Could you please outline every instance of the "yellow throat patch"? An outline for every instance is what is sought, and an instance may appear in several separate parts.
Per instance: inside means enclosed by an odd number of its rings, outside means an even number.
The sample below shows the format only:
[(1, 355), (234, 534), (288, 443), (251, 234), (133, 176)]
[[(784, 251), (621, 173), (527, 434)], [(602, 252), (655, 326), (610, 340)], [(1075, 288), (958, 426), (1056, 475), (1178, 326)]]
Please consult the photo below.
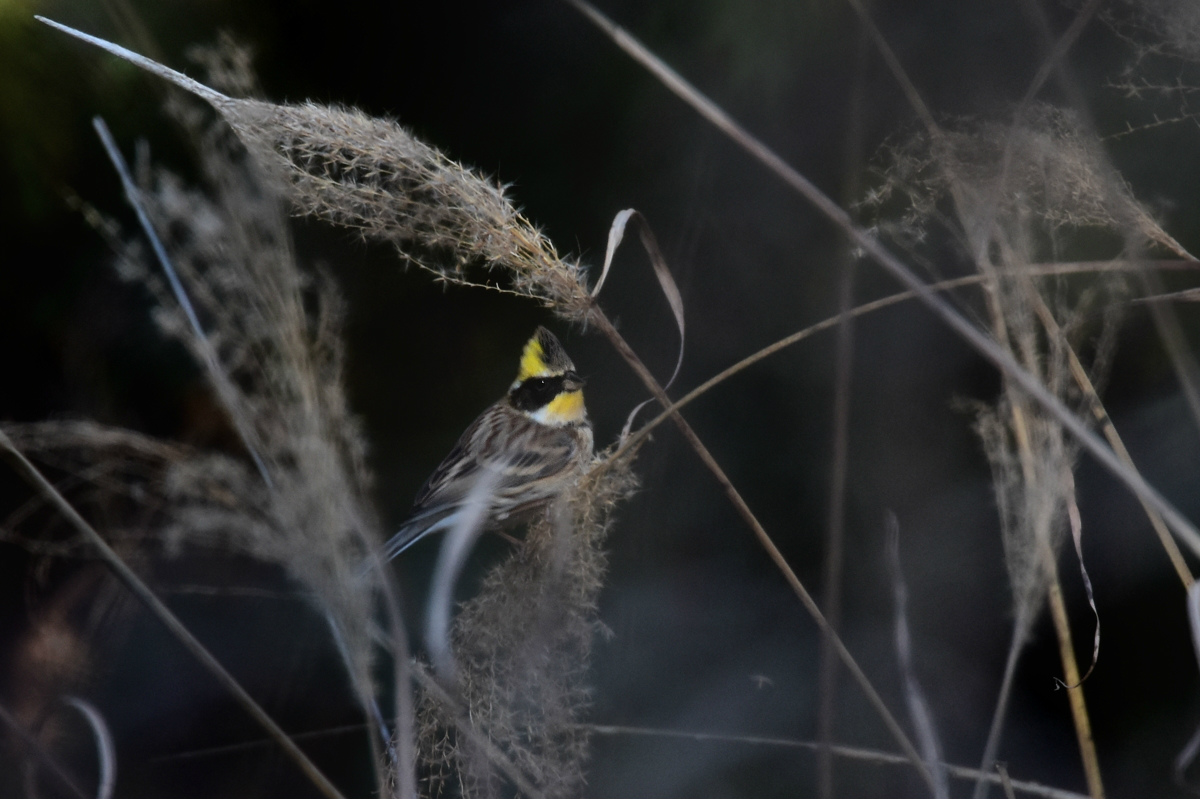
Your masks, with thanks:
[(563, 424), (581, 420), (585, 417), (583, 390), (559, 393), (551, 402), (547, 404), (544, 410), (545, 422), (551, 424)]

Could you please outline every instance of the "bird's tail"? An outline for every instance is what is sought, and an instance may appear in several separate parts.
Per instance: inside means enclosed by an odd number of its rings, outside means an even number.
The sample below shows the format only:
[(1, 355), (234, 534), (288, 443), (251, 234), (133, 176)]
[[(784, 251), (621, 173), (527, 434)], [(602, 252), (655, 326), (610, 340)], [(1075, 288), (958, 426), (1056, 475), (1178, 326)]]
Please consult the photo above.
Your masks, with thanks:
[(438, 518), (430, 518), (436, 514), (423, 514), (411, 518), (401, 527), (399, 531), (388, 540), (381, 553), (384, 560), (389, 561), (398, 556), (419, 540), (428, 534), (452, 528), (457, 522), (462, 511), (459, 509)]

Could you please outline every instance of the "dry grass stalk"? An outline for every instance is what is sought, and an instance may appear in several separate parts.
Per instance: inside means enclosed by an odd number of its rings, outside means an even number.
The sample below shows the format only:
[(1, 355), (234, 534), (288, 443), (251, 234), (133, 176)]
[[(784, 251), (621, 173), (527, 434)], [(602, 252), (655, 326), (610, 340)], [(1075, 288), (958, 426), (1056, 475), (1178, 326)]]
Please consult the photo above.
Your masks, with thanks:
[[(344, 306), (331, 279), (307, 276), (296, 264), (282, 202), (226, 134), (196, 130), (204, 170), (213, 182), (212, 193), (193, 189), (165, 170), (142, 165), (142, 199), (157, 231), (162, 231), (176, 270), (206, 331), (207, 341), (194, 335), (156, 269), (142, 260), (123, 259), (122, 275), (147, 285), (158, 300), (155, 319), (166, 334), (180, 339), (202, 361), (210, 347), (225, 378), (214, 383), (224, 408), (247, 435), (271, 480), (270, 488), (231, 459), (206, 457), (179, 462), (165, 477), (166, 496), (173, 497), (204, 476), (221, 481), (231, 495), (245, 498), (232, 514), (224, 506), (173, 503), (175, 518), (166, 531), (170, 545), (222, 534), (224, 545), (282, 565), (315, 596), (333, 621), (350, 657), (353, 681), (361, 696), (373, 696), (371, 622), (375, 594), (358, 584), (358, 571), (380, 534), (366, 495), (372, 481), (365, 465), (365, 443), (347, 405), (342, 382), (343, 354), (339, 335)], [(245, 513), (247, 504), (262, 513)]]
[[(212, 200), (165, 172), (142, 164), (143, 199), (156, 228), (174, 233), (166, 243), (206, 335), (198, 337), (175, 306), (164, 282), (132, 251), (125, 252), (123, 275), (146, 284), (163, 303), (157, 318), (165, 331), (220, 365), (215, 387), (251, 452), (261, 457), (268, 485), (239, 474), (255, 495), (256, 525), (208, 506), (172, 509), (177, 536), (194, 541), (222, 531), (234, 547), (282, 563), (319, 598), (347, 654), (354, 682), (365, 703), (370, 697), (371, 612), (375, 591), (356, 579), (377, 535), (362, 498), (367, 480), (357, 428), (347, 412), (340, 386), (341, 349), (336, 336), (341, 309), (330, 281), (308, 281), (295, 268), (279, 199), (290, 200), (294, 208), (395, 244), (405, 257), (452, 283), (474, 283), (466, 270), (473, 264), (506, 269), (510, 291), (538, 299), (569, 320), (586, 321), (594, 311), (579, 266), (561, 261), (550, 243), (509, 204), (501, 188), (451, 161), (395, 124), (346, 109), (232, 99), (136, 56), (123, 54), (209, 100), (238, 136), (249, 158), (225, 136), (193, 130), (202, 145), (204, 170), (216, 187)], [(454, 628), (455, 659), (460, 665), (460, 695), (475, 729), (465, 736), (451, 732), (456, 716), (426, 698), (425, 728), (443, 730), (441, 737), (423, 736), (426, 772), (449, 773), (476, 792), (490, 793), (495, 780), (483, 758), (468, 752), (481, 731), (546, 795), (567, 796), (581, 785), (588, 736), (577, 724), (587, 702), (586, 672), (603, 570), (602, 542), (615, 506), (634, 486), (627, 457), (584, 478), (556, 518), (534, 525), (524, 547), (487, 577), (481, 595), (467, 604)], [(194, 483), (188, 469), (210, 469), (191, 458), (173, 466), (164, 490)], [(315, 317), (304, 310), (314, 304), (321, 310)]]
[(593, 308), (580, 264), (560, 258), (550, 241), (514, 208), (499, 185), (481, 177), (417, 139), (394, 121), (374, 118), (355, 110), (309, 103), (288, 105), (231, 97), (130, 50), (39, 16), (38, 20), (103, 49), (157, 75), (209, 103), (224, 118), (299, 210), (361, 231), (364, 236), (393, 243), (403, 257), (449, 282), (500, 288), (468, 275), (467, 266), (478, 262), (488, 269), (500, 267), (506, 271), (511, 285), (500, 289), (538, 300), (567, 320), (586, 323)]
[[(1114, 248), (1137, 250), (1150, 243), (1171, 248), (1173, 242), (1132, 197), (1129, 187), (1112, 174), (1097, 143), (1091, 141), (1069, 114), (1039, 106), (1026, 112), (1020, 125), (978, 125), (939, 133), (934, 144), (925, 135), (891, 151), (893, 161), (874, 204), (904, 195), (902, 221), (884, 226), (911, 248), (920, 247), (938, 226), (962, 246), (960, 252), (983, 275), (993, 336), (1066, 405), (1097, 414), (1099, 403), (1094, 386), (1103, 381), (1115, 334), (1117, 301), (1101, 303), (1107, 311), (1093, 311), (1098, 297), (1121, 298), (1124, 284), (1109, 277), (1074, 291), (1063, 282), (1033, 278), (1023, 268), (1032, 261), (1056, 257), (1079, 242), (1071, 237), (1084, 229), (1103, 233)], [(1058, 581), (1055, 560), (1067, 527), (1067, 511), (1074, 503), (1073, 467), (1077, 450), (1060, 421), (1029, 400), (1025, 392), (1007, 381), (995, 407), (979, 409), (977, 427), (992, 467), (1014, 604), (1013, 640), (982, 770), (989, 770), (996, 753), (1017, 657), (1045, 601), (1051, 602), (1090, 790), (1095, 797), (1103, 792)], [(1093, 361), (1085, 370), (1077, 350), (1086, 341)], [(955, 217), (942, 211), (952, 195)], [(978, 784), (976, 797), (986, 793), (986, 785)]]
[[(980, 163), (997, 174), (988, 181), (992, 188), (982, 193), (951, 166), (939, 177), (951, 197), (977, 267), (986, 280), (993, 333), (1003, 346), (1012, 348), (1006, 317), (1013, 310), (1004, 308), (997, 290), (1001, 280), (989, 248), (993, 246), (1013, 252), (1012, 242), (1002, 241), (1013, 226), (999, 222), (1005, 202), (1015, 198), (1025, 214), (1038, 204), (1028, 202), (1029, 181), (1019, 174), (1030, 163), (1044, 168), (1044, 153), (1050, 152), (1051, 171), (1035, 177), (1034, 189), (1077, 187), (1091, 182), (1101, 193), (1067, 195), (1067, 218), (1060, 217), (1064, 206), (1038, 208), (1053, 230), (1065, 224), (1106, 224), (1135, 256), (1151, 241), (1188, 259), (1192, 257), (1133, 200), (1128, 188), (1108, 163), (1098, 143), (1074, 124), (1054, 130), (1043, 122), (1036, 132), (1066, 147), (1029, 148), (1026, 120), (1034, 115), (1027, 108), (1037, 90), (1100, 4), (1086, 2), (1043, 66), (1018, 109), (1014, 123), (999, 137), (981, 137), (1001, 143), (1000, 156)], [(1042, 545), (1043, 570), (1048, 576), (1048, 594), (1068, 686), (1068, 695), (1091, 795), (1103, 796), (1098, 763), (1075, 660), (1053, 550)], [(1026, 282), (1024, 298), (1033, 306), (1049, 339), (1065, 351), (1077, 387), (1103, 429), (1116, 457), (1130, 474), (1137, 472), (1099, 399), (1096, 388), (1037, 288)], [(1180, 32), (1194, 30), (1195, 10), (1169, 1), (1161, 3), (1134, 3), (1134, 15), (1157, 42), (1156, 48), (1141, 50), (1143, 57)], [(1194, 413), (1200, 405), (1194, 386), (1195, 362), (1187, 350), (1171, 313), (1153, 305), (1151, 310)], [(997, 707), (984, 756), (985, 770), (994, 760), (1021, 638), (1021, 623), (1018, 619)], [(1139, 499), (1185, 587), (1192, 585), (1192, 576), (1167, 530), (1158, 505), (1139, 493)], [(1032, 477), (1035, 454), (1028, 437), (1027, 412), (1015, 403), (1009, 415), (1027, 481)], [(953, 151), (956, 143), (934, 122), (917, 96), (914, 104), (940, 159)], [(1069, 471), (1063, 473), (1063, 504), (1071, 510), (1077, 551), (1082, 563), (1073, 480)], [(916, 93), (894, 57), (888, 64), (911, 96)], [(1141, 277), (1152, 293), (1161, 293), (1155, 274), (1146, 270)], [(988, 788), (981, 780), (976, 786), (975, 799), (985, 796)], [(1084, 583), (1094, 612), (1090, 582), (1084, 570)], [(1182, 55), (1177, 38), (1165, 47)], [(1099, 622), (1097, 618), (1094, 657), (1099, 650)], [(1162, 30), (1167, 19), (1172, 32), (1168, 37)], [(884, 41), (880, 45), (886, 56), (891, 52)], [(983, 211), (978, 211), (978, 198), (983, 197)], [(1026, 346), (1023, 350), (1027, 364), (1030, 352)], [(1005, 390), (1011, 395), (1011, 375)]]
[[(451, 631), (458, 676), (451, 693), (467, 708), (474, 730), (485, 735), (545, 797), (576, 796), (583, 784), (583, 767), (587, 758), (588, 730), (579, 723), (591, 700), (586, 675), (593, 637), (602, 627), (597, 614), (597, 598), (604, 578), (605, 558), (602, 547), (617, 505), (637, 486), (627, 458), (584, 476), (575, 490), (531, 525), (523, 543), (487, 574), (477, 595), (463, 604)], [(419, 714), (419, 748), (423, 765), (423, 794), (430, 797), (454, 796), (483, 797), (501, 795), (502, 777), (478, 748), (456, 728), (457, 710), (427, 691), (422, 693)]]
[[(192, 189), (171, 173), (140, 159), (138, 200), (162, 238), (202, 332), (189, 321), (160, 272), (138, 245), (123, 246), (117, 266), (122, 277), (145, 285), (158, 302), (154, 318), (166, 335), (179, 339), (205, 365), (217, 397), (259, 465), (262, 478), (241, 459), (148, 441), (138, 435), (86, 425), (51, 425), (29, 430), (27, 444), (34, 453), (88, 452), (93, 473), (106, 478), (99, 490), (137, 492), (148, 509), (141, 514), (139, 536), (152, 529), (175, 554), (188, 546), (205, 545), (242, 552), (283, 566), (307, 591), (331, 625), (363, 709), (374, 708), (375, 614), (383, 588), (379, 571), (362, 575), (362, 566), (382, 538), (367, 496), (372, 480), (365, 464), (365, 443), (344, 397), (340, 329), (345, 307), (331, 278), (307, 275), (295, 261), (283, 198), (225, 126), (212, 127), (194, 112), (177, 113), (196, 143), (208, 190)], [(225, 58), (234, 67), (246, 59)]]
[(503, 267), (510, 279), (512, 291), (540, 300), (565, 318), (581, 322), (589, 306), (580, 265), (561, 260), (550, 241), (513, 207), (502, 188), (445, 156), (392, 121), (374, 118), (356, 110), (312, 104), (282, 105), (249, 101), (233, 101), (219, 109), (245, 143), (286, 182), (287, 194), (298, 210), (360, 231), (364, 237), (393, 243), (405, 258), (454, 283), (475, 283), (467, 268), (480, 262), (488, 268)]

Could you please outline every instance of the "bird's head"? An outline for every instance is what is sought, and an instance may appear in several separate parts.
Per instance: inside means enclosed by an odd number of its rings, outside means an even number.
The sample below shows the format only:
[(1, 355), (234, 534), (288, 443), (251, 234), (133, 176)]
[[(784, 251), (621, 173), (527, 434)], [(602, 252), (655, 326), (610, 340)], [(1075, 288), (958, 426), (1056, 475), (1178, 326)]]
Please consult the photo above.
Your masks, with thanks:
[(587, 419), (582, 390), (586, 381), (575, 371), (573, 363), (556, 337), (547, 329), (539, 326), (525, 346), (521, 357), (518, 374), (509, 392), (509, 399), (514, 407), (541, 423), (553, 426), (565, 426)]

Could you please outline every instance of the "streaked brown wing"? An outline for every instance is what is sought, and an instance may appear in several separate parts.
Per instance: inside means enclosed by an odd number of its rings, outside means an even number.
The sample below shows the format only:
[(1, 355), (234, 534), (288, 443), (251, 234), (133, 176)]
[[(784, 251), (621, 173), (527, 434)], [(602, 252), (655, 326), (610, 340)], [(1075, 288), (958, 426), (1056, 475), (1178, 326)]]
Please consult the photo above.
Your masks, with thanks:
[(580, 443), (569, 429), (552, 429), (538, 424), (502, 402), (490, 407), (467, 428), (454, 447), (432, 474), (417, 496), (413, 510), (413, 514), (440, 506), (450, 506), (462, 502), (474, 481), (474, 477), (484, 463), (495, 466), (501, 473), (494, 492), (499, 495), (515, 493), (532, 483), (552, 477), (573, 464), (579, 455)]

